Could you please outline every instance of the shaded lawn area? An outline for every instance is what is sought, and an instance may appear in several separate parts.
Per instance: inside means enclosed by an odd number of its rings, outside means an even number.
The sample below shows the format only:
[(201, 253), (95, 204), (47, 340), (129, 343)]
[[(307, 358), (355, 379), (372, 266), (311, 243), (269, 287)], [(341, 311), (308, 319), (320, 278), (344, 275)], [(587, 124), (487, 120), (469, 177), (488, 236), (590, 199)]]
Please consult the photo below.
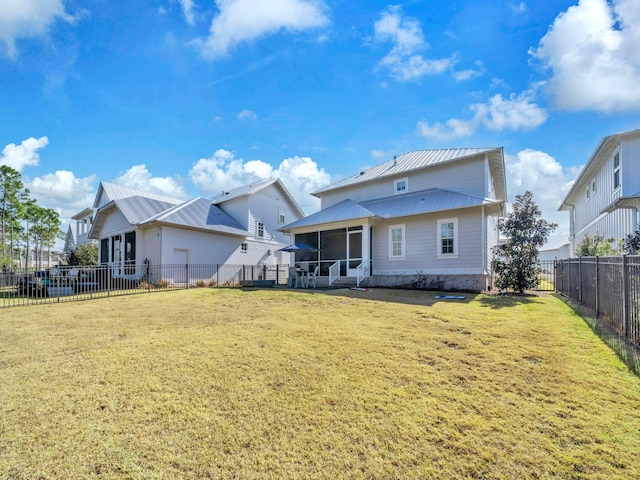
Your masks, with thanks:
[(464, 300), (436, 300), (431, 292), (376, 290), (301, 291), (206, 288), (2, 310), (0, 322), (0, 478), (451, 478), (525, 479), (530, 478), (640, 478), (640, 381), (573, 311), (555, 297), (495, 297), (470, 295)]

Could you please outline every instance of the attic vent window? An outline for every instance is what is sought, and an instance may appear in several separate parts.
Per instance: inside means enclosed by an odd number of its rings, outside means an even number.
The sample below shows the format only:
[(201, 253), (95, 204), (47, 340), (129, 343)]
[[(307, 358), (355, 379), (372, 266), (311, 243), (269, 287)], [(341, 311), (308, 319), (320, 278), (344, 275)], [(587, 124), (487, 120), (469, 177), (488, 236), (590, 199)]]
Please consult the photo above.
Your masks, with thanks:
[(394, 181), (394, 195), (406, 193), (408, 192), (408, 178), (401, 178), (403, 179), (398, 179)]

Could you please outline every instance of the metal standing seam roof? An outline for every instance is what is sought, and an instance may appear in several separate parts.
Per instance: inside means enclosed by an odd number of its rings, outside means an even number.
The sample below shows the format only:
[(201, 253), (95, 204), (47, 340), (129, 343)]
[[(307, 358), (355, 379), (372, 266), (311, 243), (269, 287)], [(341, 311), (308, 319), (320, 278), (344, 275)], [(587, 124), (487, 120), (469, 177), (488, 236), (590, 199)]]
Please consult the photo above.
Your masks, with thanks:
[[(141, 197), (159, 201), (175, 205), (183, 203), (185, 201), (164, 195), (147, 192), (133, 188), (109, 182), (101, 182), (98, 190), (102, 189), (110, 201), (132, 197)], [(96, 195), (96, 200), (98, 199), (99, 195)]]
[(346, 199), (325, 209), (319, 211), (315, 213), (283, 227), (276, 229), (280, 231), (289, 231), (290, 229), (313, 225), (318, 225), (335, 222), (360, 218), (366, 218), (375, 216), (375, 214), (353, 200)]
[(363, 171), (357, 174), (329, 185), (324, 188), (312, 193), (312, 195), (319, 196), (321, 193), (390, 176), (394, 176), (416, 170), (449, 162), (461, 160), (482, 154), (498, 151), (502, 152), (502, 148), (468, 148), (448, 149), (426, 150), (418, 150), (406, 153)]
[(154, 222), (177, 226), (243, 236), (249, 235), (249, 232), (243, 228), (241, 224), (230, 215), (218, 206), (211, 204), (211, 199), (201, 198), (197, 198), (171, 208), (145, 220), (142, 224), (148, 224)]
[(290, 231), (291, 229), (370, 217), (374, 217), (382, 219), (393, 218), (452, 210), (463, 208), (476, 207), (490, 205), (500, 206), (504, 201), (486, 199), (467, 195), (447, 190), (437, 189), (431, 189), (422, 191), (358, 203), (348, 199), (279, 229), (283, 231)]

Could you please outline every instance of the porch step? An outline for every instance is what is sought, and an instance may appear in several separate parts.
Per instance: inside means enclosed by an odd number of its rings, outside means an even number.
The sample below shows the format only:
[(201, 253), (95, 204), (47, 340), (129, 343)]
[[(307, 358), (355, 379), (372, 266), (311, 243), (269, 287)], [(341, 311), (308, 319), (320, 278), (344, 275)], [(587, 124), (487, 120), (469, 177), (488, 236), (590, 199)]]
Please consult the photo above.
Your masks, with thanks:
[(331, 287), (336, 288), (347, 288), (356, 286), (357, 281), (355, 277), (340, 277), (340, 278), (336, 280), (332, 283)]

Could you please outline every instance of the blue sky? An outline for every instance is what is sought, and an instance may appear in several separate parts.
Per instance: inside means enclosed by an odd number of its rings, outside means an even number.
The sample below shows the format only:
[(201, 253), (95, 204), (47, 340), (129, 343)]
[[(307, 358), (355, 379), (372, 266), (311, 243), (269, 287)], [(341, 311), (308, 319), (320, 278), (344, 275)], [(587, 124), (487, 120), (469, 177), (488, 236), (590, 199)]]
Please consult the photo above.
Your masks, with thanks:
[(99, 181), (110, 181), (181, 198), (206, 197), (259, 178), (279, 176), (307, 214), (320, 206), (308, 192), (402, 153), (416, 149), (504, 146), (510, 199), (529, 188), (547, 219), (559, 223), (558, 236), (568, 235), (568, 213), (555, 212), (576, 175), (603, 136), (640, 127), (640, 8), (638, 0), (442, 1), (232, 0), (0, 0), (0, 163), (17, 168), (39, 204), (59, 210), (64, 221), (92, 203)]

